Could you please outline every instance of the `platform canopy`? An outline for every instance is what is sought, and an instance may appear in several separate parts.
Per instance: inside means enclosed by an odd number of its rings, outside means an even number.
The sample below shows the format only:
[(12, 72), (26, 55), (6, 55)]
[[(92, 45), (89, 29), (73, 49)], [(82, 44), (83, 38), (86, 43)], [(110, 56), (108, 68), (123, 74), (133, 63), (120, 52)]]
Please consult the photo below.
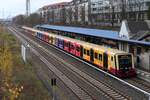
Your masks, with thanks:
[(61, 26), (51, 25), (46, 24), (42, 25), (38, 25), (34, 27), (42, 28), (50, 30), (54, 30), (66, 32), (70, 32), (76, 34), (84, 35), (89, 36), (97, 37), (109, 39), (117, 41), (130, 43), (135, 44), (150, 46), (150, 42), (139, 41), (135, 40), (131, 40), (119, 37), (119, 32), (115, 31), (106, 30), (94, 29), (87, 28), (73, 27), (65, 26)]
[(95, 29), (84, 28), (74, 27), (62, 26), (48, 25), (42, 25), (40, 26), (44, 28), (51, 29), (61, 31), (75, 33), (79, 33), (80, 34), (94, 36), (98, 37), (102, 37), (115, 38), (120, 36), (117, 34), (120, 34), (116, 31), (103, 30)]

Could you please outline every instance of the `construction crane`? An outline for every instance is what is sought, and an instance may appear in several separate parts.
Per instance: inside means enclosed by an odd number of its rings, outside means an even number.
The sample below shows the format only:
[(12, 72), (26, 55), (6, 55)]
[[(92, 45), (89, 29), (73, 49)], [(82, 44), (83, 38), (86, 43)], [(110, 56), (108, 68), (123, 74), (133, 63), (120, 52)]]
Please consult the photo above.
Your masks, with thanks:
[(30, 0), (26, 0), (26, 16), (29, 16), (30, 14)]

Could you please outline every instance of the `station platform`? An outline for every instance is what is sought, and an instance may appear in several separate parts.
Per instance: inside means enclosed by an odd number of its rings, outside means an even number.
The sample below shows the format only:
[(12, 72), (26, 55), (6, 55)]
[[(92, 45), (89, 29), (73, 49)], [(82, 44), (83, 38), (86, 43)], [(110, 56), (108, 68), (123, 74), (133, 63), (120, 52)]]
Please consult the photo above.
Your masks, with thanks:
[(146, 81), (150, 82), (150, 72), (145, 71), (141, 69), (136, 69), (137, 74), (137, 78), (138, 77)]

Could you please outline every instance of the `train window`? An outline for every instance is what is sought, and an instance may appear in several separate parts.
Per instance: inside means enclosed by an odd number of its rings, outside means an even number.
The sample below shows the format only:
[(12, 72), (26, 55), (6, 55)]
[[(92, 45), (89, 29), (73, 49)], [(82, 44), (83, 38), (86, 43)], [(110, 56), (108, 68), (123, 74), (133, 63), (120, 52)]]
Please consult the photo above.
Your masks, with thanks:
[(86, 54), (86, 49), (84, 49), (84, 54)]
[(66, 41), (64, 45), (67, 47), (69, 46), (67, 45), (69, 45)]
[(64, 46), (67, 46), (67, 44), (68, 43), (64, 42)]
[(98, 53), (95, 53), (95, 58), (98, 59)]
[(76, 47), (76, 49), (79, 53), (80, 50), (80, 47)]
[(71, 44), (71, 48), (74, 48), (74, 46), (75, 45)]
[(141, 54), (142, 49), (140, 48), (142, 47), (137, 47), (137, 54)]
[(113, 61), (113, 56), (111, 56), (111, 61)]
[(70, 49), (74, 49), (74, 45), (72, 43), (70, 47), (72, 48)]
[(67, 47), (69, 47), (69, 41), (67, 44)]
[(130, 67), (131, 69), (132, 66), (132, 56), (130, 55), (119, 55), (118, 57), (119, 69), (121, 70), (128, 71)]
[(63, 44), (63, 40), (62, 39), (61, 44)]
[(90, 54), (88, 49), (87, 52), (88, 57)]
[(99, 54), (99, 60), (102, 61), (102, 56), (103, 55)]

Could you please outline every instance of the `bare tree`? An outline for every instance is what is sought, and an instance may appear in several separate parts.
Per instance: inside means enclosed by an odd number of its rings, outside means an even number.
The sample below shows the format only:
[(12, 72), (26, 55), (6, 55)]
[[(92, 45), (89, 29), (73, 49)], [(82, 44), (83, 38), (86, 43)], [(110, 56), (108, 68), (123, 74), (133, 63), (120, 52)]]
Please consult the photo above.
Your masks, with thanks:
[(127, 19), (126, 18), (126, 0), (121, 0), (121, 20)]
[(114, 27), (115, 19), (115, 8), (113, 0), (109, 0), (109, 2), (110, 8), (109, 6), (110, 10), (109, 9), (110, 13), (109, 16), (111, 16), (110, 20), (111, 20), (112, 27)]
[(69, 24), (73, 23), (72, 22), (73, 11), (71, 7), (67, 10), (67, 15)]
[(81, 20), (83, 23), (81, 24), (85, 24), (85, 6), (81, 6)]
[(137, 5), (138, 9), (137, 16), (137, 20), (140, 20), (142, 10), (143, 6), (144, 0), (136, 0), (135, 3)]
[[(74, 20), (76, 25), (77, 24), (77, 20), (78, 20), (78, 4), (77, 4), (77, 0), (73, 0), (72, 2), (73, 2), (73, 5), (74, 5), (74, 12), (73, 13), (74, 13)], [(73, 11), (73, 10), (72, 11)]]
[(144, 4), (144, 0), (128, 0), (127, 4), (127, 8), (126, 6), (128, 13), (128, 18), (126, 19), (133, 19), (137, 21), (141, 20), (142, 18), (141, 19), (142, 15), (142, 12)]
[(62, 24), (66, 24), (66, 8), (64, 6), (61, 10), (61, 16)]
[(25, 24), (25, 18), (27, 18), (23, 15), (19, 15), (13, 18), (13, 22), (19, 25), (21, 25)]
[(134, 13), (135, 13), (134, 10), (135, 6), (133, 2), (133, 0), (128, 0), (127, 4), (128, 8), (127, 6), (128, 12), (127, 20), (131, 20), (135, 18)]
[(93, 25), (92, 19), (91, 6), (91, 0), (88, 0), (88, 18), (89, 24)]
[(150, 19), (150, 5), (149, 3), (147, 15), (149, 21)]

